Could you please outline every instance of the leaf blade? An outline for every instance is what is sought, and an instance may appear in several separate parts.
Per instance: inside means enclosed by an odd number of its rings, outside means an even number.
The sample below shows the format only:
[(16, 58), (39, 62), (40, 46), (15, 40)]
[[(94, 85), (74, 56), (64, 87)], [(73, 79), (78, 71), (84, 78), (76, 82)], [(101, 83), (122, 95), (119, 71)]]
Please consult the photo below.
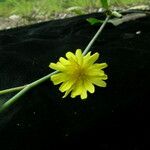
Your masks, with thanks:
[(107, 9), (108, 10), (109, 9), (108, 0), (100, 0), (103, 8)]
[(99, 24), (101, 24), (105, 21), (94, 18), (87, 18), (89, 19), (85, 19), (92, 25)]

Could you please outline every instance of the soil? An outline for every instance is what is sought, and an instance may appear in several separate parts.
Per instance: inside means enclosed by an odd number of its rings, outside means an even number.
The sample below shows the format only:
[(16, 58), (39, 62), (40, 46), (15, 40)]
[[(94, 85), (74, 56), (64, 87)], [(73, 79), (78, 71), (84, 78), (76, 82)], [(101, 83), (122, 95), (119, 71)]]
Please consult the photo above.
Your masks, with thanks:
[[(0, 115), (0, 143), (1, 149), (8, 150), (59, 149), (78, 149), (80, 148), (85, 149), (116, 150), (141, 150), (148, 149), (150, 129), (149, 118), (150, 111), (149, 107), (150, 55), (150, 15), (147, 14), (145, 17), (128, 21), (116, 26), (108, 23), (101, 36), (97, 40), (92, 48), (92, 52), (100, 52), (100, 57), (99, 62), (108, 62), (108, 68), (104, 70), (108, 75), (107, 88), (96, 88), (95, 94), (89, 94), (87, 101), (81, 101), (78, 97), (72, 100), (69, 96), (65, 99), (61, 98), (63, 94), (59, 92), (58, 87), (53, 85), (49, 80), (36, 87), (27, 93), (8, 110)], [(15, 28), (16, 29), (5, 30), (0, 32), (0, 89), (23, 85), (31, 82), (48, 74), (52, 71), (48, 67), (50, 62), (57, 62), (58, 58), (65, 55), (66, 52), (70, 51), (74, 52), (79, 48), (84, 49), (100, 26), (92, 26), (85, 20), (90, 17), (95, 17), (103, 20), (105, 15), (97, 13), (92, 14), (59, 20), (55, 20), (28, 26)], [(1, 103), (5, 102), (11, 95), (1, 96)]]

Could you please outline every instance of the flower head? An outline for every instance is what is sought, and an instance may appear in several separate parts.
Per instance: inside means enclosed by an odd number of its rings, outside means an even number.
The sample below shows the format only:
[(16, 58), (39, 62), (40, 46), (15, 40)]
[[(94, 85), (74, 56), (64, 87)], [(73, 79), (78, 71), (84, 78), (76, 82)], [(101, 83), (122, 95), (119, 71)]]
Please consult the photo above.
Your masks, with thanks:
[(59, 89), (61, 92), (65, 92), (65, 95), (62, 97), (64, 98), (70, 93), (71, 93), (71, 97), (74, 98), (79, 95), (80, 95), (81, 99), (86, 99), (87, 97), (87, 91), (91, 93), (95, 93), (95, 89), (94, 85), (96, 85), (102, 87), (106, 87), (106, 82), (102, 80), (106, 80), (107, 78), (107, 76), (102, 69), (106, 68), (108, 64), (104, 63), (96, 63), (94, 62), (98, 59), (99, 55), (98, 53), (91, 55), (91, 52), (90, 52), (84, 56), (82, 53), (83, 52), (79, 49), (77, 49), (75, 53), (69, 52), (66, 53), (66, 59), (62, 57), (60, 57), (59, 61), (56, 63), (50, 63), (49, 67), (55, 70), (56, 70), (60, 71), (58, 73), (51, 76), (51, 79), (55, 85), (62, 83)]

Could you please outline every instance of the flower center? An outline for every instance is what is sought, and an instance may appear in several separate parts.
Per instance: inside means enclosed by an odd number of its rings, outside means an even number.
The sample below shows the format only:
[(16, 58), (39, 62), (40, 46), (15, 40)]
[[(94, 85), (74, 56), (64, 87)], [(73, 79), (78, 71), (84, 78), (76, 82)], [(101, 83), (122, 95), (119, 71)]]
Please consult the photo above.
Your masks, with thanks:
[(79, 66), (75, 69), (74, 74), (74, 76), (76, 80), (83, 80), (85, 78), (86, 74), (85, 73), (85, 69), (83, 67)]

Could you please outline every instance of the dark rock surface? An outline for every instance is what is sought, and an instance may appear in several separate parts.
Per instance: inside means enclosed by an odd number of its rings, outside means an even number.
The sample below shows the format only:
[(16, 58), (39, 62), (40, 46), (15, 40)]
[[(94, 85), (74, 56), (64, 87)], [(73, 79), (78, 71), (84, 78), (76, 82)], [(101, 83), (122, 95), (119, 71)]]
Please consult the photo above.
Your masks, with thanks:
[[(110, 24), (108, 24), (102, 34), (91, 49), (94, 52), (98, 51), (101, 55), (99, 61), (108, 63), (109, 67), (105, 70), (109, 77), (107, 81), (108, 85), (107, 88), (96, 88), (96, 92), (88, 97), (87, 101), (82, 101), (78, 98), (74, 99), (69, 98), (61, 99), (62, 93), (58, 92), (58, 87), (53, 85), (49, 80), (25, 94), (16, 104), (3, 114), (0, 114), (0, 149), (5, 150), (29, 150), (38, 149), (45, 150), (62, 148), (69, 149), (85, 149), (89, 148), (103, 150), (142, 150), (146, 149), (149, 142), (150, 127), (149, 120), (149, 104), (150, 50), (150, 16), (146, 16), (148, 17), (124, 23), (116, 27)], [(104, 18), (99, 14), (93, 14), (89, 15), (77, 17), (68, 19), (51, 21), (34, 25), (0, 32), (0, 89), (23, 85), (31, 82), (52, 72), (48, 67), (50, 62), (56, 62), (60, 56), (64, 56), (67, 51), (74, 51), (78, 48), (84, 49), (99, 27), (90, 25), (85, 18), (92, 17)], [(0, 103), (6, 101), (11, 95), (0, 96)]]

